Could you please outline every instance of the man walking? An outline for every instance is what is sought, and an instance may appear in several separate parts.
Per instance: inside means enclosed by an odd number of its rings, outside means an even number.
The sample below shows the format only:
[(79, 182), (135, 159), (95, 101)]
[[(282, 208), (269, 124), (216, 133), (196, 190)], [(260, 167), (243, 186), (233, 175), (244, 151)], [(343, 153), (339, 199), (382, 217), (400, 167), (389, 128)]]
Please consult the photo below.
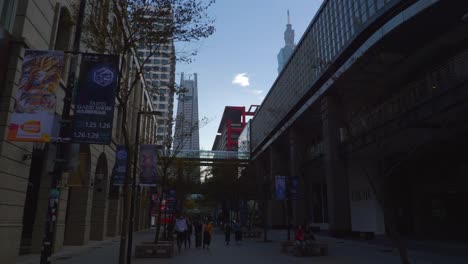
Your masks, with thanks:
[(188, 229), (187, 222), (185, 218), (181, 215), (179, 214), (175, 222), (175, 230), (177, 237), (177, 243), (178, 251), (180, 254), (182, 243), (186, 242), (185, 241), (185, 235)]

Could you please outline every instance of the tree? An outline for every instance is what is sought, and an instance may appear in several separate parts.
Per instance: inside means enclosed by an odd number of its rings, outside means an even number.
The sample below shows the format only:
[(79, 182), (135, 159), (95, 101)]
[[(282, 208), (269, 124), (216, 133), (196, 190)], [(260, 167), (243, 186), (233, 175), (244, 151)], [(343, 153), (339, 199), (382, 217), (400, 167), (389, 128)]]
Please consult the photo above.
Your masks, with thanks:
[[(123, 137), (123, 142), (129, 153), (127, 164), (127, 170), (123, 191), (124, 203), (119, 263), (123, 263), (125, 256), (125, 251), (129, 209), (129, 189), (131, 161), (137, 150), (130, 140), (129, 114), (141, 110), (140, 106), (131, 104), (135, 90), (145, 84), (144, 79), (145, 65), (151, 57), (157, 54), (162, 46), (177, 42), (191, 42), (206, 38), (213, 34), (215, 30), (212, 20), (206, 12), (214, 2), (214, 0), (204, 3), (198, 0), (88, 0), (88, 12), (83, 24), (83, 41), (87, 47), (95, 52), (121, 56), (121, 64), (118, 75), (120, 82), (116, 98), (122, 115), (121, 129)], [(196, 52), (178, 54), (170, 58), (171, 60), (190, 62)], [(145, 47), (151, 49), (143, 58), (135, 59), (136, 51), (139, 47)], [(173, 84), (169, 84), (169, 88), (177, 94), (178, 88)], [(154, 91), (159, 87), (151, 86), (148, 88)], [(170, 148), (170, 140), (163, 145)]]

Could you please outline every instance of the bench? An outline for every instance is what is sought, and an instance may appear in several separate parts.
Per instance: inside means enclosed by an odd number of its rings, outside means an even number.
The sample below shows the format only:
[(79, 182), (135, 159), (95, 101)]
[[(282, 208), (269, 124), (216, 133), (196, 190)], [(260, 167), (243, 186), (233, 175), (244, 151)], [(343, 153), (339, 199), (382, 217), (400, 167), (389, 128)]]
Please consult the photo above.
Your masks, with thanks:
[(289, 240), (291, 241), (286, 241), (282, 242), (281, 246), (282, 248), (282, 252), (292, 254), (295, 256), (327, 256), (328, 254), (328, 244), (315, 241), (309, 241), (299, 246), (294, 242), (296, 241)]
[(242, 233), (242, 237), (245, 238), (257, 238), (261, 237), (261, 232), (259, 231), (243, 231)]
[(174, 242), (172, 241), (159, 241), (157, 245), (152, 242), (144, 242), (141, 244), (135, 246), (135, 258), (169, 258), (173, 256), (174, 252)]

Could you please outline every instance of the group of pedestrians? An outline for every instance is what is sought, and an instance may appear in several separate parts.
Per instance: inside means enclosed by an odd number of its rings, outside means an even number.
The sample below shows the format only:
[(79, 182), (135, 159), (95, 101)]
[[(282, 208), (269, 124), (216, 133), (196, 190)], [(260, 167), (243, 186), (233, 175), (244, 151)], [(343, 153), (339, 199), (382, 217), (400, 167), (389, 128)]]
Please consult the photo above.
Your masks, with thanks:
[(197, 219), (192, 223), (188, 217), (179, 214), (175, 221), (175, 229), (177, 240), (177, 245), (179, 253), (184, 243), (184, 248), (191, 248), (191, 237), (194, 232), (195, 238), (195, 248), (201, 248), (203, 240), (203, 248), (209, 249), (210, 244), (213, 231), (213, 226), (212, 222), (206, 219), (203, 224), (202, 219)]
[(235, 220), (233, 220), (232, 224), (230, 223), (229, 222), (224, 224), (225, 241), (226, 245), (229, 245), (230, 241), (231, 234), (232, 230), (234, 232), (236, 244), (240, 244), (242, 237), (242, 233), (241, 226), (239, 222)]

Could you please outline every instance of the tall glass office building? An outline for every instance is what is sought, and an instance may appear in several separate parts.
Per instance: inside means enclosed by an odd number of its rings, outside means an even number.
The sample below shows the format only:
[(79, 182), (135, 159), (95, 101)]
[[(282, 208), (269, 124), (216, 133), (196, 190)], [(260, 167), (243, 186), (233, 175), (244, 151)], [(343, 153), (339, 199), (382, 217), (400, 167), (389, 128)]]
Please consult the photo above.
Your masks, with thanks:
[[(173, 41), (169, 43), (159, 45), (156, 52), (150, 57), (145, 65), (145, 69), (144, 73), (151, 99), (154, 109), (163, 113), (162, 115), (157, 116), (158, 121), (157, 128), (157, 144), (163, 144), (168, 140), (168, 136), (172, 135), (172, 126), (169, 119), (173, 116), (174, 104), (174, 93), (175, 71), (175, 51)], [(140, 47), (139, 52), (139, 56), (141, 60), (145, 60), (151, 53), (149, 48), (144, 47)]]
[(199, 131), (198, 100), (197, 73), (191, 74), (187, 76), (181, 73), (180, 86), (181, 92), (179, 95), (176, 120), (174, 143), (173, 149), (190, 150), (200, 150), (199, 141)]

